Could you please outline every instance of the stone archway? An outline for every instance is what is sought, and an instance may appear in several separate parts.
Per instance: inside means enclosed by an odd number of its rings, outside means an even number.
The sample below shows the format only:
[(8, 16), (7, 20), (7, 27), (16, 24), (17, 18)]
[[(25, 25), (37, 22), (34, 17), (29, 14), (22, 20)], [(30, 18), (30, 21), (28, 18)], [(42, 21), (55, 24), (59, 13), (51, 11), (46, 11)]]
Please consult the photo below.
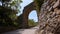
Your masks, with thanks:
[(28, 27), (28, 17), (29, 13), (33, 10), (37, 10), (35, 8), (34, 2), (31, 3), (25, 7), (24, 6), (23, 13), (23, 24), (26, 24), (22, 26), (26, 27), (24, 26)]

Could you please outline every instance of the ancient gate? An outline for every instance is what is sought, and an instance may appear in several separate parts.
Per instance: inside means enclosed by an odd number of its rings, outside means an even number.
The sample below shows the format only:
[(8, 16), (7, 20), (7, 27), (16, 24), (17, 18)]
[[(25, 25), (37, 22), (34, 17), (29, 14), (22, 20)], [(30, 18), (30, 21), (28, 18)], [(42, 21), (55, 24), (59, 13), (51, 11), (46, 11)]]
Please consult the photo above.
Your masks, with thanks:
[(24, 26), (28, 27), (28, 18), (29, 14), (32, 10), (36, 10), (35, 7), (35, 5), (33, 1), (32, 3), (31, 3), (25, 7), (24, 7), (23, 11), (22, 15), (23, 13), (23, 24), (26, 24), (22, 26), (26, 27)]

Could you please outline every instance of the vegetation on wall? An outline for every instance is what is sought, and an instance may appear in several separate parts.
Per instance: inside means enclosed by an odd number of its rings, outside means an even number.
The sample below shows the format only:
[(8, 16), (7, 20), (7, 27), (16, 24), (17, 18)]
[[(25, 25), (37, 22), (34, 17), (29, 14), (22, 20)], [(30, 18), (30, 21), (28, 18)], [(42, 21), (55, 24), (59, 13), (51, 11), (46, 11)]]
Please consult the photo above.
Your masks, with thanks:
[(41, 7), (44, 2), (44, 0), (34, 0), (34, 3), (35, 1), (37, 11), (39, 12)]

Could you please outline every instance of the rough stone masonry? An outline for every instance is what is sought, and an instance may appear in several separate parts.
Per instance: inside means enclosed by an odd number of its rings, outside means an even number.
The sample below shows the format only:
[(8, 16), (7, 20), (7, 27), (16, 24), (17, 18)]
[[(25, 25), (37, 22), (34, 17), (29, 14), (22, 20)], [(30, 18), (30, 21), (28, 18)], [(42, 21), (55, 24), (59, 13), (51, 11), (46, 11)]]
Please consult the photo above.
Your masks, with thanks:
[(39, 17), (40, 28), (38, 34), (60, 34), (60, 0), (47, 0), (46, 3), (45, 1), (43, 5), (42, 5)]

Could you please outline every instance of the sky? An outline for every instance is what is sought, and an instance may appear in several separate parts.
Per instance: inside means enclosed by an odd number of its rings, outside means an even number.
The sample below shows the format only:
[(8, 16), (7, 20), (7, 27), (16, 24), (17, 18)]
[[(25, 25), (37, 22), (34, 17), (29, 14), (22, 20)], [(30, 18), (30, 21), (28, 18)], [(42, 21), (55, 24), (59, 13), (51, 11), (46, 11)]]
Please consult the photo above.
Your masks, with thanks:
[[(20, 13), (18, 15), (22, 14), (24, 7), (30, 3), (34, 1), (32, 0), (21, 0), (24, 1), (20, 4), (21, 6)], [(37, 16), (37, 14), (35, 10), (34, 10), (29, 14), (28, 18), (29, 16), (29, 19), (33, 19), (36, 23), (38, 21)]]

